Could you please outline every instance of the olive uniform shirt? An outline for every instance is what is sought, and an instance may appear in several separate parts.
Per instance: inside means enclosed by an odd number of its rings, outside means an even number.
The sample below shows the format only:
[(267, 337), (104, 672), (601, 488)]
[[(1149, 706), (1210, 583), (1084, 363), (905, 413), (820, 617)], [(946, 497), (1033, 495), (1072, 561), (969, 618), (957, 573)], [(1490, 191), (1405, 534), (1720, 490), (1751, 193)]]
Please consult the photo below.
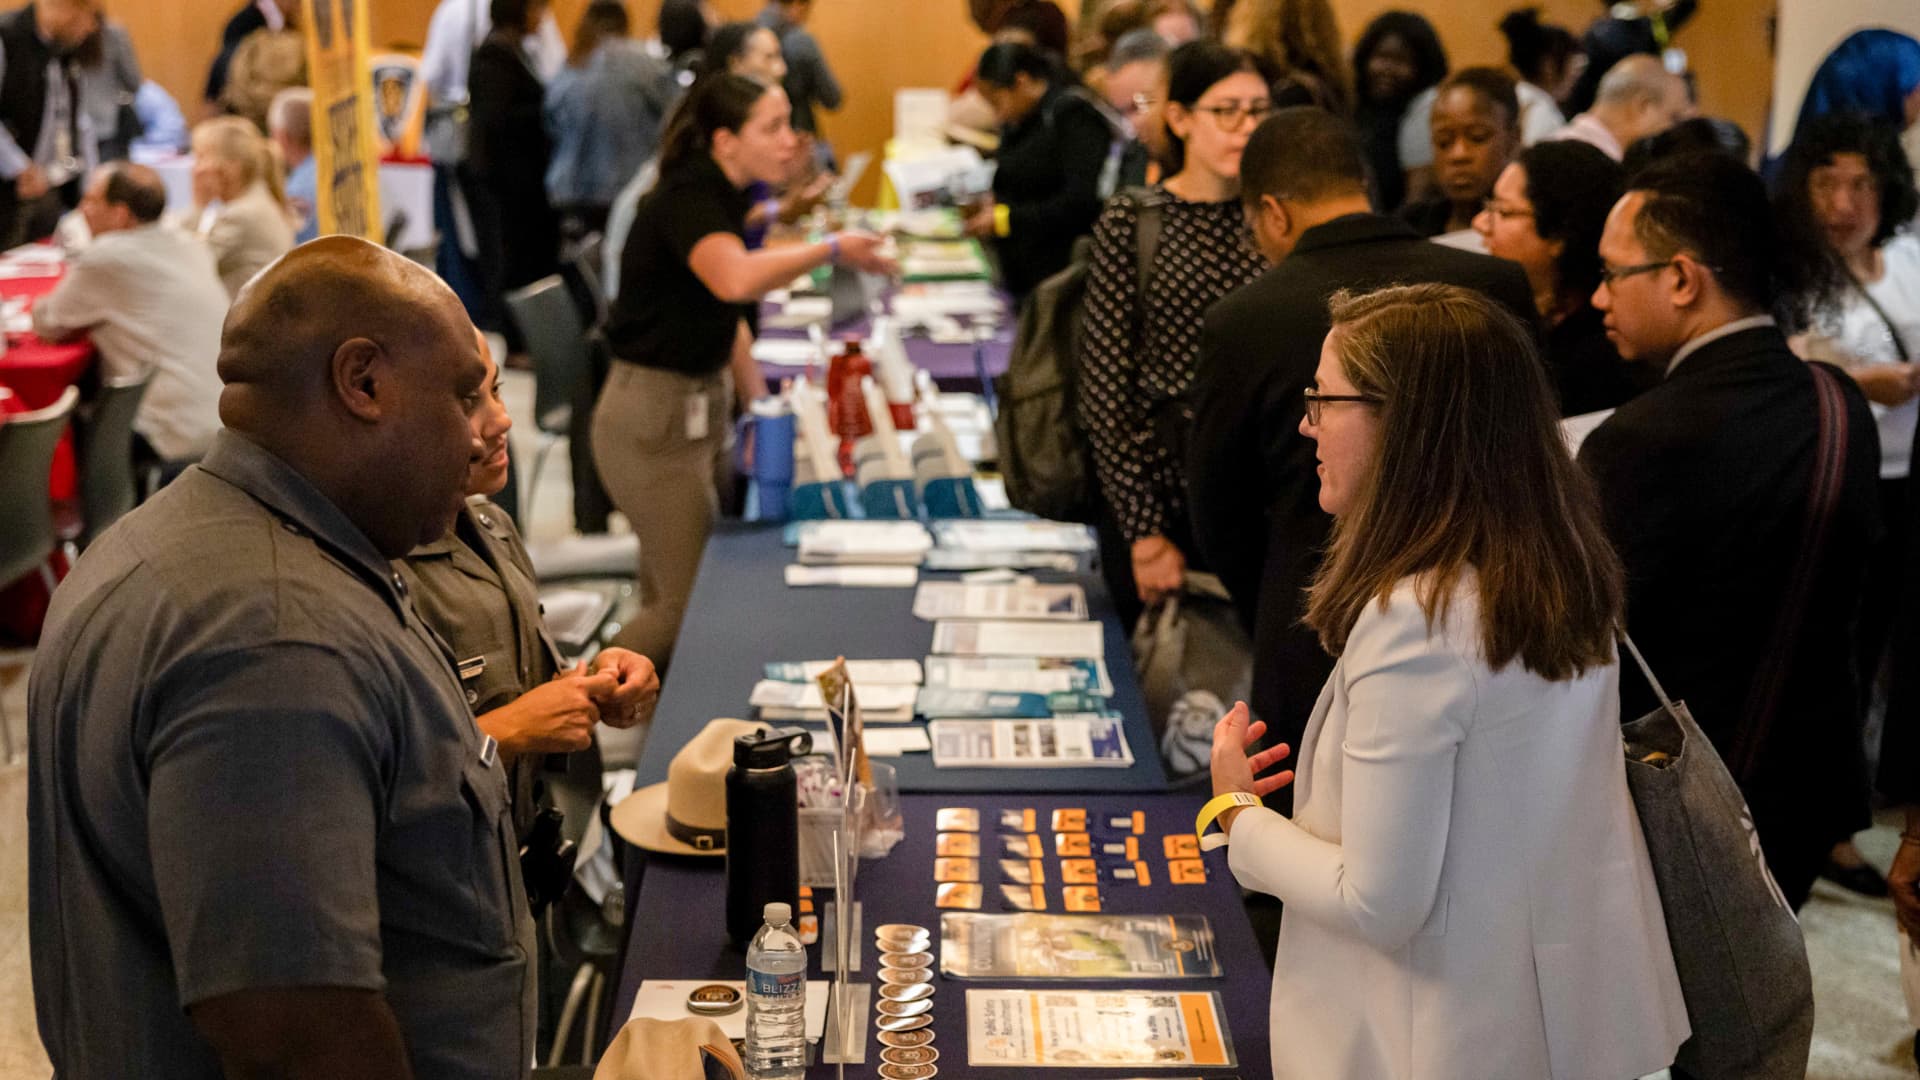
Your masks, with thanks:
[[(525, 546), (506, 513), (494, 503), (473, 498), (446, 537), (419, 547), (394, 564), (411, 588), (418, 613), (451, 647), (467, 702), (476, 717), (501, 707), (556, 676), (562, 663), (544, 628), (535, 574)], [(516, 836), (523, 839), (547, 796), (543, 778), (547, 755), (523, 755), (508, 766)]]
[(298, 471), (244, 438), (223, 430), (204, 459), (92, 544), (55, 596), (29, 686), (29, 903), (35, 1012), (56, 1075), (68, 1080), (213, 1080), (221, 1066), (186, 1010), (212, 998), (255, 988), (321, 986), (384, 991), (417, 1077), (522, 1080), (534, 1051), (533, 934), (508, 815), (506, 779), (471, 718), (446, 647), (414, 612), (408, 587), (360, 530)]

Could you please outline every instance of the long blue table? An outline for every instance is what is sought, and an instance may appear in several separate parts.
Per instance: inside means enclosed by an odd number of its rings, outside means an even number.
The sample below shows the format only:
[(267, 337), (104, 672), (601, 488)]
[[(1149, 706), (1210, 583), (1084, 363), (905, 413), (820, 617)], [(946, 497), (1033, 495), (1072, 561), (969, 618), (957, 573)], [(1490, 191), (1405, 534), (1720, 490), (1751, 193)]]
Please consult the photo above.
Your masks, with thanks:
[[(884, 859), (863, 863), (855, 892), (863, 904), (862, 959), (853, 981), (878, 985), (872, 927), (900, 921), (930, 928), (938, 954), (941, 913), (934, 904), (935, 813), (945, 806), (972, 806), (982, 817), (982, 881), (989, 897), (983, 911), (1000, 912), (996, 823), (1001, 809), (1034, 808), (1043, 831), (1054, 808), (1081, 808), (1096, 816), (1140, 810), (1147, 816), (1141, 848), (1154, 880), (1146, 888), (1121, 881), (1100, 885), (1104, 913), (1205, 914), (1212, 928), (1223, 975), (1212, 979), (1067, 982), (936, 978), (932, 1022), (941, 1078), (1040, 1075), (1106, 1080), (1157, 1073), (1170, 1077), (1266, 1077), (1270, 1075), (1269, 974), (1243, 908), (1240, 891), (1227, 869), (1225, 850), (1206, 855), (1208, 881), (1201, 885), (1172, 885), (1166, 879), (1161, 836), (1190, 831), (1203, 795), (1110, 794), (1094, 796), (1004, 794), (903, 797), (906, 838)], [(1112, 988), (1218, 992), (1239, 1065), (1232, 1068), (1018, 1070), (967, 1066), (966, 988), (1092, 989)], [(721, 917), (725, 879), (722, 859), (652, 858), (632, 912), (632, 933), (611, 1016), (616, 1027), (627, 1017), (642, 979), (737, 980), (744, 977), (744, 954), (727, 943)], [(1046, 863), (1048, 912), (1063, 911), (1058, 863), (1049, 846)], [(880, 1062), (870, 1006), (866, 1065), (847, 1067), (847, 1076), (873, 1077)], [(809, 947), (810, 978), (827, 978), (821, 967), (823, 943)], [(816, 1063), (809, 1077), (833, 1077), (836, 1067)]]
[[(721, 526), (710, 541), (689, 603), (668, 677), (637, 770), (637, 787), (664, 781), (673, 755), (714, 717), (750, 718), (748, 700), (767, 662), (831, 659), (921, 659), (930, 651), (934, 625), (912, 616), (913, 589), (789, 588), (783, 574), (796, 552), (784, 546), (779, 526)], [(935, 769), (928, 753), (885, 759), (896, 767), (902, 792), (985, 792), (1008, 791), (1091, 792), (1166, 790), (1167, 780), (1130, 661), (1130, 650), (1097, 574), (1035, 573), (1041, 580), (1076, 581), (1085, 587), (1092, 616), (1104, 623), (1106, 660), (1116, 690), (1110, 704), (1125, 717), (1126, 737), (1135, 760), (1131, 768), (1035, 769)], [(927, 580), (952, 579), (958, 575), (922, 574)]]

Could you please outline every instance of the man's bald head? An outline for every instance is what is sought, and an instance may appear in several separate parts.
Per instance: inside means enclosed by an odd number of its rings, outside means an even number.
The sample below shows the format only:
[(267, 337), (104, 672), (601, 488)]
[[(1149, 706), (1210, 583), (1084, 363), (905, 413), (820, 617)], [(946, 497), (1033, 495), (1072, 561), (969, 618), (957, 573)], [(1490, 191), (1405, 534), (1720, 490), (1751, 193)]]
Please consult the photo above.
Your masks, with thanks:
[(217, 370), (224, 382), (220, 413), (226, 426), (280, 457), (315, 483), (392, 558), (444, 533), (460, 504), (468, 464), (477, 451), (467, 425), (486, 371), (475, 344), (471, 323), (451, 290), (429, 271), (364, 240), (332, 235), (297, 248), (265, 269), (239, 292), (226, 320)]
[(1637, 139), (1662, 132), (1693, 113), (1692, 92), (1685, 79), (1667, 70), (1661, 58), (1647, 54), (1637, 54), (1620, 60), (1601, 79), (1596, 94), (1594, 111), (1625, 147)]

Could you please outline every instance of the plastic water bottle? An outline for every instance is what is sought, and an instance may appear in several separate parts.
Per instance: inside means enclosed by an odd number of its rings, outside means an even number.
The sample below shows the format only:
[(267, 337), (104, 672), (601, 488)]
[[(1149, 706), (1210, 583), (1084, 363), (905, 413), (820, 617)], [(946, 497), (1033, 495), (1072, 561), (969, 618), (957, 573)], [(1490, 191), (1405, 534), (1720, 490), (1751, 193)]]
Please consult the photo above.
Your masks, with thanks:
[(747, 952), (747, 1008), (745, 1064), (753, 1080), (800, 1080), (805, 1070), (805, 999), (808, 957), (801, 939), (791, 925), (791, 906), (783, 902), (770, 902), (764, 908), (765, 924), (754, 937)]

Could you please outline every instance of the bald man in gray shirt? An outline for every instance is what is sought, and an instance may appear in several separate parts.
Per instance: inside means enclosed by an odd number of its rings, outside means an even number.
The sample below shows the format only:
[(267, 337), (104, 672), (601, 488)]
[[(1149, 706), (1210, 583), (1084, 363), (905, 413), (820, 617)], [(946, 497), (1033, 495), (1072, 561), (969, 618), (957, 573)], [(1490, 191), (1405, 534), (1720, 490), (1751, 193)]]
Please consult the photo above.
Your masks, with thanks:
[(435, 277), (368, 243), (334, 236), (296, 250), (243, 289), (226, 324), (220, 356), (222, 431), (204, 460), (92, 544), (56, 595), (29, 688), (30, 925), (36, 1010), (44, 1044), (62, 1080), (243, 1077), (521, 1078), (533, 1056), (533, 942), (496, 748), (476, 728), (445, 645), (421, 621), (388, 561), (449, 530), (480, 447), (468, 428), (487, 370), (459, 301)]

